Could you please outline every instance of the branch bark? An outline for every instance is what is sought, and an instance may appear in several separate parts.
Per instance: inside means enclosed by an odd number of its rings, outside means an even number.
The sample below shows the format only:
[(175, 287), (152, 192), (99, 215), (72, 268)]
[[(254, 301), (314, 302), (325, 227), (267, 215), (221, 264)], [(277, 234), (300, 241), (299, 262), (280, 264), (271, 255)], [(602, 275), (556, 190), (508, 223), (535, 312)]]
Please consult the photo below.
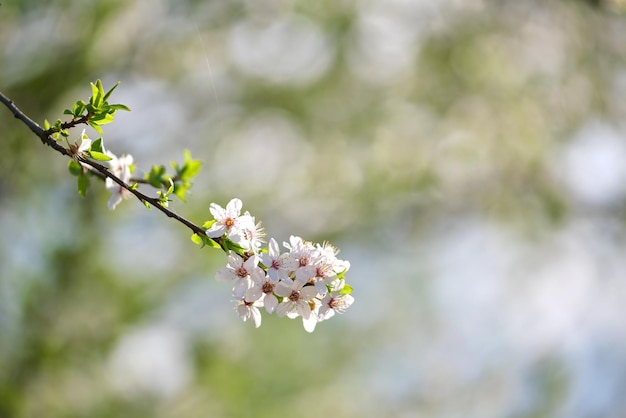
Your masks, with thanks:
[[(205, 230), (201, 227), (163, 206), (157, 198), (151, 197), (137, 190), (124, 182), (112, 173), (104, 166), (96, 162), (82, 156), (75, 157), (80, 163), (85, 165), (97, 174), (102, 179), (109, 178), (132, 194), (143, 203), (147, 202), (167, 216), (179, 222), (195, 233), (201, 236), (205, 234)], [(40, 126), (17, 107), (12, 100), (0, 92), (0, 100), (16, 118), (23, 122), (43, 143), (65, 156), (72, 157), (69, 151), (48, 134), (49, 133)], [(222, 248), (226, 250), (221, 238), (213, 238)]]

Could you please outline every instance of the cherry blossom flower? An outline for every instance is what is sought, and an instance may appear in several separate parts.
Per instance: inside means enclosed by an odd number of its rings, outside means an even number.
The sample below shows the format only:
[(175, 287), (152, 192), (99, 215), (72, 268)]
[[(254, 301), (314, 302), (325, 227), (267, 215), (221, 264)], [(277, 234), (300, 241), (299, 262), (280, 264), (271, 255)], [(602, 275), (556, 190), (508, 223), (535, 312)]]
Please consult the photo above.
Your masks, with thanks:
[(225, 234), (231, 240), (236, 243), (239, 243), (243, 238), (242, 236), (240, 215), (242, 206), (241, 200), (237, 198), (233, 198), (227, 205), (225, 209), (215, 203), (211, 203), (210, 207), (210, 211), (216, 221), (205, 233), (211, 238), (219, 237)]
[(309, 301), (317, 296), (317, 290), (312, 286), (304, 286), (304, 283), (298, 280), (294, 280), (291, 285), (284, 282), (279, 282), (276, 288), (276, 295), (283, 297), (283, 301), (277, 306), (276, 312), (279, 317), (285, 316), (294, 317), (301, 316), (307, 320), (311, 315), (311, 308)]
[[(111, 172), (117, 177), (125, 183), (129, 183), (131, 176), (131, 167), (133, 163), (133, 159), (132, 155), (124, 155), (118, 158), (111, 152), (107, 151), (106, 154), (112, 159), (108, 161)], [(108, 201), (107, 205), (110, 210), (114, 210), (117, 205), (122, 201), (122, 199), (130, 197), (131, 193), (123, 187), (116, 183), (111, 178), (106, 178), (105, 183), (106, 189), (110, 191), (111, 195)]]
[(254, 275), (252, 278), (254, 285), (248, 289), (245, 294), (245, 300), (254, 301), (260, 300), (268, 313), (272, 314), (278, 305), (278, 299), (274, 293), (277, 284), (269, 277), (265, 275), (262, 277), (259, 275)]
[(270, 278), (275, 281), (285, 281), (289, 280), (288, 276), (289, 270), (288, 268), (289, 254), (285, 253), (281, 254), (279, 248), (278, 244), (274, 238), (271, 238), (268, 247), (268, 252), (260, 255), (262, 264), (267, 267), (267, 272)]
[(253, 324), (256, 328), (260, 327), (262, 319), (261, 314), (258, 308), (260, 304), (256, 301), (247, 301), (244, 297), (236, 300), (237, 301), (236, 310), (240, 318), (245, 322), (250, 319)]
[(294, 271), (296, 279), (304, 283), (315, 276), (315, 267), (312, 265), (315, 248), (311, 243), (303, 241), (302, 238), (295, 236), (291, 236), (289, 243), (284, 243), (283, 245), (290, 250), (289, 255), (290, 255), (289, 268)]
[(355, 300), (350, 294), (351, 288), (346, 286), (344, 276), (350, 267), (350, 263), (337, 258), (338, 250), (329, 243), (315, 244), (296, 236), (291, 236), (288, 242), (282, 243), (288, 251), (281, 253), (278, 243), (274, 238), (270, 239), (267, 249), (263, 248), (265, 234), (262, 227), (248, 211), (241, 214), (242, 204), (239, 199), (232, 199), (225, 209), (216, 204), (211, 204), (211, 211), (216, 221), (206, 232), (209, 237), (218, 237), (225, 236), (240, 247), (228, 253), (228, 264), (217, 272), (216, 278), (221, 281), (234, 282), (233, 291), (238, 315), (244, 321), (250, 319), (256, 328), (261, 325), (261, 317), (260, 308), (264, 307), (268, 314), (276, 313), (280, 317), (294, 318), (301, 317), (304, 329), (308, 332), (313, 332), (318, 322), (324, 321), (338, 313), (344, 313)]
[(263, 270), (257, 266), (259, 257), (253, 256), (244, 261), (242, 257), (231, 251), (228, 256), (228, 262), (227, 266), (219, 270), (216, 274), (216, 279), (219, 281), (235, 282), (233, 289), (233, 293), (236, 298), (241, 298), (252, 285), (256, 281), (261, 281), (265, 274)]
[(305, 330), (310, 333), (314, 331), (317, 324), (320, 320), (318, 317), (318, 314), (321, 303), (318, 299), (314, 298), (309, 303), (313, 305), (309, 318), (302, 318), (303, 326)]
[(248, 213), (250, 212), (246, 212), (238, 218), (240, 231), (241, 231), (240, 240), (236, 243), (246, 249), (258, 253), (264, 242), (265, 234), (260, 222), (256, 224), (255, 218)]
[(318, 313), (319, 321), (325, 320), (331, 318), (336, 313), (342, 314), (353, 304), (354, 300), (352, 296), (348, 294), (342, 295), (338, 291), (334, 291), (326, 294), (326, 295), (321, 301), (321, 306)]
[(73, 158), (84, 155), (87, 150), (91, 149), (92, 141), (85, 132), (84, 128), (80, 136), (81, 141), (80, 145), (77, 143), (72, 144), (68, 144), (69, 146), (69, 152)]

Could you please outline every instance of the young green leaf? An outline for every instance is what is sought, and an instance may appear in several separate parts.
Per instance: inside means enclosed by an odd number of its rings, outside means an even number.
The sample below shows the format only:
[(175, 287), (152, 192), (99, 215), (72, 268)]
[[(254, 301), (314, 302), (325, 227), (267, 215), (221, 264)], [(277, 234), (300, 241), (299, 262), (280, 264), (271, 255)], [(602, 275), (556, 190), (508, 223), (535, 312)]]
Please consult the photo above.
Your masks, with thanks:
[(114, 110), (115, 111), (120, 110), (131, 111), (131, 109), (127, 106), (123, 104), (113, 104), (109, 105), (109, 108)]
[(81, 116), (85, 109), (86, 105), (84, 101), (80, 100), (74, 104), (72, 112), (73, 116), (77, 118)]
[(68, 164), (68, 169), (71, 174), (75, 176), (78, 176), (83, 174), (83, 168), (80, 163), (74, 160), (70, 160)]
[(108, 161), (113, 159), (108, 155), (100, 152), (94, 151), (89, 151), (86, 153), (90, 156), (89, 157), (97, 161)]
[(212, 220), (210, 220), (203, 223), (202, 228), (204, 229), (208, 229), (217, 221), (214, 219)]
[(100, 134), (102, 135), (103, 134), (103, 130), (102, 129), (98, 124), (94, 123), (91, 120), (87, 122), (89, 125), (90, 126)]
[(88, 174), (82, 173), (77, 177), (77, 180), (78, 192), (80, 196), (85, 197), (90, 182)]
[(164, 176), (166, 171), (165, 167), (161, 165), (153, 165), (150, 172), (143, 177), (149, 182), (149, 184), (156, 188), (161, 188), (165, 180)]
[(90, 82), (92, 92), (92, 96), (90, 99), (90, 104), (96, 109), (100, 107), (102, 105), (103, 101), (103, 97), (104, 95), (102, 91), (102, 85), (100, 81), (101, 80), (97, 80), (97, 84), (91, 83)]
[(212, 248), (221, 249), (221, 247), (217, 242), (205, 235), (199, 235), (195, 233), (191, 236), (192, 243), (193, 242), (201, 247), (208, 246)]
[(204, 246), (202, 238), (197, 234), (195, 232), (191, 237), (192, 242), (193, 242), (198, 245), (203, 246)]
[(351, 286), (346, 283), (345, 283), (343, 288), (341, 289), (340, 294), (341, 295), (347, 295), (352, 293), (353, 289)]
[(112, 93), (120, 84), (119, 80), (104, 96), (103, 99), (104, 101), (108, 101), (107, 100)]
[(102, 153), (106, 152), (104, 150), (103, 143), (103, 139), (100, 137), (92, 142), (90, 149), (90, 151), (93, 151)]

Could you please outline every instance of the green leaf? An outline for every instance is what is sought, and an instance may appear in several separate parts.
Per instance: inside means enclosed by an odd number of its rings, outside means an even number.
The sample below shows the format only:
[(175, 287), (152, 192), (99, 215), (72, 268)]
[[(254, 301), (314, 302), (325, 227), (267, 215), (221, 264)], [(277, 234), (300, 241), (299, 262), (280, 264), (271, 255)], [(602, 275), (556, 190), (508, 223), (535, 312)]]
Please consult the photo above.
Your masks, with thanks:
[(72, 113), (74, 117), (80, 117), (84, 111), (86, 105), (84, 101), (80, 100), (76, 102), (73, 107)]
[(207, 246), (214, 248), (221, 249), (221, 246), (215, 241), (207, 236), (203, 234), (201, 235), (196, 234), (198, 233), (194, 233), (191, 237), (192, 242), (202, 247)]
[(78, 192), (80, 196), (85, 197), (88, 188), (90, 183), (88, 174), (82, 173), (77, 177)]
[(95, 151), (88, 151), (88, 155), (93, 159), (97, 161), (108, 161), (113, 159), (109, 156), (103, 153)]
[(149, 183), (151, 185), (156, 188), (161, 188), (163, 184), (166, 180), (165, 181), (164, 175), (166, 171), (165, 167), (161, 165), (153, 165), (149, 173), (147, 173), (144, 177)]
[(94, 123), (93, 124), (91, 120), (88, 121), (89, 126), (90, 126), (95, 129), (98, 133), (102, 135), (103, 134), (103, 130), (102, 129), (98, 124)]
[(103, 100), (106, 101), (112, 93), (120, 84), (119, 80), (108, 92), (104, 95)]
[(201, 237), (196, 233), (194, 233), (191, 237), (192, 242), (196, 243), (195, 244), (203, 246), (203, 241)]
[(151, 206), (149, 202), (145, 201), (143, 201), (145, 207), (149, 210), (151, 210)]
[(352, 293), (353, 289), (351, 286), (346, 283), (345, 283), (343, 288), (341, 289), (340, 294), (341, 295), (347, 295)]
[(90, 151), (101, 152), (99, 153), (104, 153), (103, 142), (102, 138), (98, 138), (92, 142), (90, 149)]
[(103, 102), (103, 98), (104, 94), (102, 89), (102, 85), (100, 80), (97, 80), (96, 84), (92, 83), (90, 83), (92, 91), (92, 96), (90, 99), (90, 103), (93, 107), (97, 109), (101, 106)]
[(187, 184), (176, 183), (175, 185), (174, 192), (173, 192), (181, 201), (186, 202), (186, 193), (189, 189), (190, 188)]
[[(181, 167), (174, 161), (171, 162), (171, 166), (173, 167), (177, 174), (178, 178), (184, 182), (186, 182), (198, 174), (202, 164), (200, 161), (192, 159), (191, 154), (189, 150), (185, 150), (184, 155), (185, 160), (185, 164)], [(188, 188), (192, 185), (191, 184), (187, 184)]]
[(174, 190), (174, 184), (172, 180), (170, 178), (169, 180), (170, 185), (169, 187), (165, 194), (165, 196), (169, 196)]
[(91, 126), (92, 122), (93, 123), (97, 125), (102, 125), (110, 123), (114, 121), (114, 116), (108, 113), (96, 113), (89, 121)]
[(210, 220), (203, 223), (202, 228), (204, 229), (208, 229), (217, 221), (213, 219), (214, 220)]
[(110, 107), (108, 108), (115, 110), (115, 111), (120, 110), (131, 111), (131, 110), (128, 106), (121, 104), (113, 104), (108, 106)]
[(225, 238), (224, 242), (227, 248), (239, 254), (240, 255), (242, 255), (245, 250), (245, 248), (235, 243), (229, 239)]
[(205, 235), (202, 238), (206, 246), (208, 246), (212, 248), (221, 249), (223, 248), (214, 240)]
[(83, 174), (83, 169), (81, 165), (81, 164), (74, 160), (70, 160), (68, 164), (68, 168), (70, 173), (75, 176), (78, 176)]
[(66, 108), (63, 112), (63, 114), (72, 115), (73, 117), (74, 113), (71, 111), (73, 110), (67, 109)]
[(51, 126), (48, 120), (46, 118), (44, 121), (44, 128), (45, 130), (49, 130)]

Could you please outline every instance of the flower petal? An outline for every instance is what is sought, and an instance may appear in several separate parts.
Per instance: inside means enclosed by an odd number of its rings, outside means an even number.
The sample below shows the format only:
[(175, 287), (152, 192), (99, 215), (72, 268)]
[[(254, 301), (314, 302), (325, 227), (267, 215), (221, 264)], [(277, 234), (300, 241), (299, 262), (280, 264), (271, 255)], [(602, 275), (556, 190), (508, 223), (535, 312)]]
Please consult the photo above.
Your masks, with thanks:
[(265, 308), (268, 313), (273, 313), (278, 305), (278, 300), (274, 294), (266, 294), (264, 301)]

